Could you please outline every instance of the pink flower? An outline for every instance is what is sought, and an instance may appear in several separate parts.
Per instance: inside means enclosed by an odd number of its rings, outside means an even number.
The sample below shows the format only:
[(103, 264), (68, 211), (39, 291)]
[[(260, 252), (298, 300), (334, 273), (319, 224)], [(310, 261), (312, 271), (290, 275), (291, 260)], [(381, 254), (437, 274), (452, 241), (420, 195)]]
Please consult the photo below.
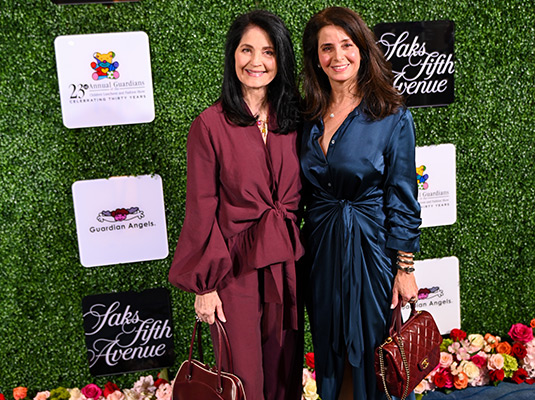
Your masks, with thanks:
[(95, 400), (99, 399), (102, 395), (102, 390), (95, 384), (89, 384), (82, 388), (81, 392), (87, 399), (91, 399)]
[(447, 368), (451, 365), (453, 361), (453, 357), (452, 354), (446, 352), (442, 352), (440, 353), (440, 357), (439, 366), (442, 368)]
[(414, 390), (415, 394), (421, 394), (427, 391), (431, 390), (430, 382), (425, 379), (418, 384)]
[(483, 357), (479, 355), (475, 355), (470, 358), (470, 359), (477, 367), (482, 368), (486, 363), (486, 359)]
[(164, 383), (160, 385), (159, 385), (157, 390), (156, 391), (156, 396), (157, 400), (171, 400), (172, 394), (172, 388), (170, 384), (168, 383)]
[(154, 381), (153, 376), (149, 375), (144, 377), (140, 377), (139, 380), (134, 383), (134, 385), (133, 390), (141, 394), (144, 393), (153, 393), (156, 391), (156, 387), (154, 385)]
[(487, 362), (487, 367), (491, 370), (499, 370), (503, 369), (504, 363), (504, 358), (502, 354), (495, 354), (491, 355)]
[(34, 398), (34, 400), (47, 400), (50, 396), (50, 392), (48, 391), (41, 391), (43, 392), (38, 392)]
[(106, 400), (124, 400), (125, 396), (121, 391), (117, 390), (114, 392), (109, 394), (106, 398)]
[(524, 344), (534, 339), (533, 332), (533, 328), (527, 326), (520, 323), (516, 323), (518, 324), (513, 324), (511, 328), (508, 333), (511, 338), (516, 341), (520, 342)]
[(445, 383), (444, 387), (449, 388), (453, 388), (454, 386), (454, 378), (450, 371), (446, 369), (443, 372), (443, 374), (445, 378)]
[(312, 372), (306, 368), (303, 368), (302, 385), (303, 386), (305, 386), (307, 381), (312, 378)]

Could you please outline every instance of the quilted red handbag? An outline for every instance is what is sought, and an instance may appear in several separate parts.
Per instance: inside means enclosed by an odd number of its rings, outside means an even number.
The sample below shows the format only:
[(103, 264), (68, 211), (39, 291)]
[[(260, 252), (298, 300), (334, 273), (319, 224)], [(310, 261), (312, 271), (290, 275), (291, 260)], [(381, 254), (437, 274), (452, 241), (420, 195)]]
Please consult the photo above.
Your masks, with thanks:
[(405, 323), (401, 323), (401, 300), (393, 311), (392, 320), (389, 332), (389, 337), (375, 350), (375, 368), (377, 383), (380, 389), (385, 391), (387, 398), (391, 400), (391, 396), (396, 396), (404, 400), (425, 377), (438, 365), (440, 358), (440, 345), (443, 339), (431, 314), (426, 311), (416, 311), (415, 304), (411, 302), (411, 315)]
[[(223, 324), (216, 318), (215, 323), (217, 334), (218, 350), (216, 360), (216, 367), (211, 367), (204, 364), (202, 347), (201, 342), (201, 325), (198, 320), (195, 322), (190, 347), (188, 360), (184, 361), (178, 371), (173, 383), (172, 392), (172, 400), (246, 400), (243, 384), (239, 378), (233, 374), (232, 358), (230, 344)], [(221, 367), (223, 348), (224, 343), (228, 358), (229, 372), (223, 371)], [(200, 361), (192, 359), (193, 348), (197, 331), (199, 357)]]

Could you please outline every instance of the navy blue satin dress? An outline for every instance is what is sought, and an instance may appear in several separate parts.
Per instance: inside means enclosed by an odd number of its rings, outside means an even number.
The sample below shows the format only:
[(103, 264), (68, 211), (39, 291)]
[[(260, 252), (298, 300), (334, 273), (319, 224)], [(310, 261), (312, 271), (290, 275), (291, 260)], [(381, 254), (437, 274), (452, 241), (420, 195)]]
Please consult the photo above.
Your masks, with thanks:
[(390, 320), (390, 308), (397, 250), (415, 252), (419, 250), (420, 207), (417, 198), (417, 186), (415, 166), (415, 137), (413, 119), (406, 108), (379, 121), (370, 121), (359, 106), (351, 112), (333, 136), (325, 156), (318, 140), (323, 135), (323, 121), (305, 124), (301, 150), (301, 165), (306, 187), (305, 202), (305, 234), (307, 258), (310, 266), (307, 306), (311, 325), (315, 356), (316, 375), (320, 397), (324, 400), (336, 400), (341, 385), (346, 355), (353, 368), (354, 400), (384, 399), (384, 394), (377, 390), (373, 362), (375, 348), (384, 340)]

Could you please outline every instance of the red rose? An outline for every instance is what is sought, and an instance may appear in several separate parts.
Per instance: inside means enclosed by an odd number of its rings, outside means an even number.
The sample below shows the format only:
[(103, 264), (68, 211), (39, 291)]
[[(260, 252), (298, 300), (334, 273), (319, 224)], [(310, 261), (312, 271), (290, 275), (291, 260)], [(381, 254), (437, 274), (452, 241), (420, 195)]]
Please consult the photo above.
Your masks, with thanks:
[(0, 400), (5, 400), (5, 396), (1, 393), (0, 394)]
[(155, 381), (154, 385), (157, 389), (160, 385), (167, 383), (170, 383), (166, 380), (161, 378), (159, 378)]
[(119, 387), (115, 384), (111, 382), (108, 381), (105, 386), (104, 391), (104, 397), (106, 397), (107, 399), (108, 396), (116, 391), (120, 391)]
[(504, 373), (503, 369), (498, 369), (500, 370), (491, 370), (490, 369), (489, 374), (491, 381), (496, 382), (498, 382), (503, 381), (504, 377)]
[(463, 331), (459, 329), (452, 329), (450, 333), (450, 338), (454, 341), (459, 341), (465, 339), (467, 336), (466, 332)]
[(535, 383), (535, 379), (529, 378), (528, 377), (525, 381), (525, 383), (530, 384), (528, 385), (533, 385), (531, 384)]
[(447, 378), (446, 380), (446, 378), (442, 373), (438, 372), (434, 375), (433, 380), (434, 383), (437, 387), (442, 388), (445, 386)]
[(527, 350), (525, 346), (520, 343), (516, 342), (515, 342), (512, 347), (512, 352), (514, 356), (520, 359), (523, 359), (527, 354)]
[(527, 326), (519, 323), (517, 324), (513, 324), (508, 333), (510, 337), (514, 340), (525, 344), (529, 342), (534, 339), (533, 332), (533, 328)]
[(315, 367), (314, 357), (314, 353), (312, 352), (308, 352), (310, 353), (305, 354), (305, 359), (306, 363), (309, 368), (314, 369)]
[(520, 384), (524, 382), (528, 376), (527, 372), (522, 368), (520, 368), (514, 372), (512, 378), (512, 379), (515, 383)]

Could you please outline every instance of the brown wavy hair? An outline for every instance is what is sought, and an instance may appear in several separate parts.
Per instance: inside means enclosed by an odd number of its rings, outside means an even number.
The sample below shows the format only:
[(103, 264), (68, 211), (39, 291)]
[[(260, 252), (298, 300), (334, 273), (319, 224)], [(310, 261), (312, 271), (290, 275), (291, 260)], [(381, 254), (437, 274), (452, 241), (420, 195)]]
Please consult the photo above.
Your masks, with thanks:
[(307, 120), (316, 120), (326, 113), (330, 101), (331, 87), (327, 76), (319, 66), (318, 47), (318, 38), (319, 32), (323, 27), (332, 25), (343, 29), (359, 49), (361, 59), (358, 74), (355, 82), (358, 91), (362, 96), (363, 109), (370, 119), (378, 120), (396, 112), (404, 103), (403, 98), (393, 86), (393, 75), (390, 65), (386, 60), (382, 51), (377, 44), (375, 36), (360, 16), (351, 9), (340, 7), (329, 7), (314, 15), (308, 22), (305, 28), (303, 38), (304, 65), (303, 88), (305, 96), (304, 103), (304, 115)]

